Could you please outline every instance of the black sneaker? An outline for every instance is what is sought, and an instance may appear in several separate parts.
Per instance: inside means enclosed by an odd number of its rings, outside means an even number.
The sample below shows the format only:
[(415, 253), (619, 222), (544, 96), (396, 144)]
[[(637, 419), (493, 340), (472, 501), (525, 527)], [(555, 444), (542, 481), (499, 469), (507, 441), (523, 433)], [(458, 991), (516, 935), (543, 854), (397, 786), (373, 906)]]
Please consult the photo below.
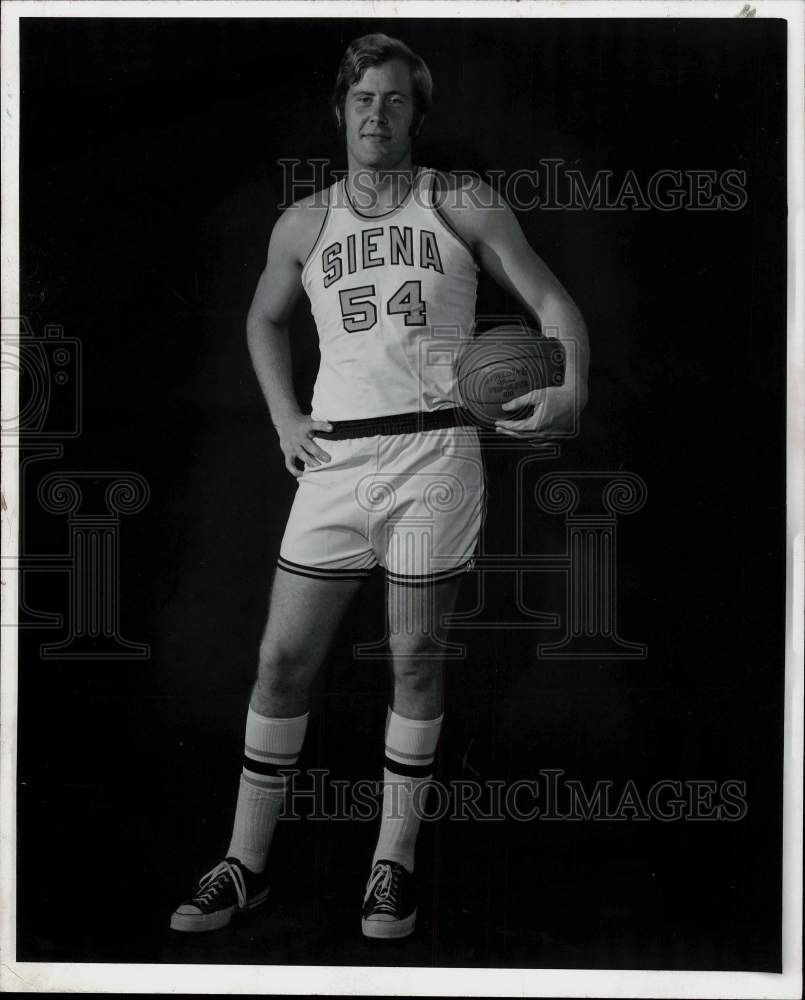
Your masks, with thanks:
[(413, 932), (417, 915), (413, 876), (406, 868), (397, 862), (381, 859), (374, 864), (367, 886), (362, 910), (362, 932), (366, 937), (388, 939), (405, 937)]
[(265, 901), (269, 893), (269, 888), (265, 881), (265, 876), (253, 873), (235, 857), (227, 857), (201, 878), (195, 895), (181, 904), (172, 915), (170, 925), (173, 930), (189, 932), (215, 930), (228, 924), (236, 912), (254, 908)]

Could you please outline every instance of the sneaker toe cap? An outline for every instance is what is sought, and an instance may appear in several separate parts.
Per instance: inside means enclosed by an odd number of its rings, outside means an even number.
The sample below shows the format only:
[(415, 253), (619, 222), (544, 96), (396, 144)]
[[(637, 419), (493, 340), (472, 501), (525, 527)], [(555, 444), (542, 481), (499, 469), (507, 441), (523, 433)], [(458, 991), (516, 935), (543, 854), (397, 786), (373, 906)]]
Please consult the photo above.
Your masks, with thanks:
[(200, 908), (190, 903), (183, 903), (176, 909), (175, 913), (182, 915), (193, 915), (197, 916), (201, 914)]

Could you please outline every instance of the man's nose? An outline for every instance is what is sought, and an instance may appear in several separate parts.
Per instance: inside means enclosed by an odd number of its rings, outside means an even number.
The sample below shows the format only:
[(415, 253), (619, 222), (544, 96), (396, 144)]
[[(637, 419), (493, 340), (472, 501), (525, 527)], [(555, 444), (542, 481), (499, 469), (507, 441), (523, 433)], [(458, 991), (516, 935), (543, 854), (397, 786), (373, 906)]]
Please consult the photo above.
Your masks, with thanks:
[(382, 103), (378, 101), (372, 107), (370, 113), (370, 118), (378, 123), (387, 124), (388, 121), (385, 107)]

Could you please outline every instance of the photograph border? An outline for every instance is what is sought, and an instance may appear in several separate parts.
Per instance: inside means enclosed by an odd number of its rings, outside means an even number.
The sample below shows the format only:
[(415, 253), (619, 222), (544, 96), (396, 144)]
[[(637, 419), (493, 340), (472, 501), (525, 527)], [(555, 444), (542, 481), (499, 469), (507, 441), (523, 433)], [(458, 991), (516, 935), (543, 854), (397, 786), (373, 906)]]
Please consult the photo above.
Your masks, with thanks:
[[(802, 991), (803, 598), (804, 519), (803, 462), (805, 279), (803, 272), (803, 163), (803, 106), (805, 102), (805, 8), (796, 0), (774, 0), (658, 3), (653, 0), (608, 0), (461, 2), (457, 0), (408, 0), (401, 2), (254, 0), (74, 0), (9, 0), (2, 5), (2, 322), (20, 315), (19, 268), (19, 153), (20, 93), (19, 18), (295, 18), (299, 17), (520, 18), (779, 18), (788, 22), (788, 110), (787, 149), (788, 189), (787, 334), (787, 511), (783, 851), (782, 973), (542, 969), (442, 968), (17, 962), (16, 957), (16, 798), (17, 626), (19, 526), (18, 444), (12, 435), (4, 435), (2, 454), (2, 641), (0, 727), (0, 991), (252, 994), (543, 996), (796, 998)], [(2, 366), (2, 421), (12, 421), (20, 409), (17, 370)]]

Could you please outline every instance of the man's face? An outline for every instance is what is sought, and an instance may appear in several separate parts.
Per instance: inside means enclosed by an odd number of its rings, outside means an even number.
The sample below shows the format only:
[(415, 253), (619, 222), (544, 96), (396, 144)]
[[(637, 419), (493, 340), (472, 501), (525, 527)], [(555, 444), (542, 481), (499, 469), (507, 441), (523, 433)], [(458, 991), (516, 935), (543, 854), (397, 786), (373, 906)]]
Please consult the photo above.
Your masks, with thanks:
[(405, 168), (410, 165), (411, 129), (415, 114), (410, 71), (408, 65), (401, 60), (395, 59), (366, 70), (362, 78), (348, 89), (345, 101), (345, 125), (347, 148), (351, 160), (357, 165), (372, 169), (384, 169)]

